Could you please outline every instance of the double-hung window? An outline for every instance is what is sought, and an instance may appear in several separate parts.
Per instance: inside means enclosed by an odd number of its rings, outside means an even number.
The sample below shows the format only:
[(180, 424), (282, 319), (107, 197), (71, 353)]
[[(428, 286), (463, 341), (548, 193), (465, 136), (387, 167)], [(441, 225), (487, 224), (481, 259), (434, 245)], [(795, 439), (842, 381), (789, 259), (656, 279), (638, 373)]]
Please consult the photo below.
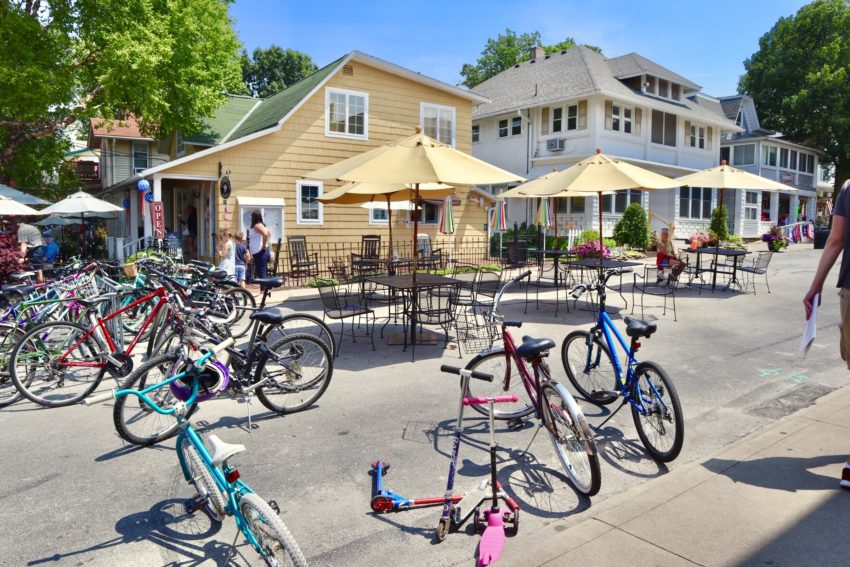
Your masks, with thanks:
[(471, 135), (472, 137), (472, 142), (475, 143), (479, 141), (480, 137), (480, 127), (478, 124), (474, 124), (473, 126), (472, 124), (472, 131)]
[(692, 187), (681, 187), (679, 197), (679, 217), (689, 219), (709, 219), (711, 216), (711, 199), (712, 193), (710, 188)]
[(641, 191), (632, 189), (628, 190), (617, 191), (614, 195), (602, 195), (602, 209), (603, 213), (616, 214), (620, 214), (624, 213), (626, 208), (632, 203), (641, 203)]
[(762, 146), (762, 164), (766, 166), (772, 167), (776, 167), (777, 163), (777, 147), (773, 146)]
[(676, 129), (677, 119), (676, 115), (656, 110), (652, 110), (652, 134), (651, 139), (652, 143), (675, 147), (676, 145)]
[(636, 110), (632, 108), (606, 101), (606, 129), (629, 134), (635, 133), (634, 124)]
[(754, 191), (747, 191), (745, 197), (745, 220), (756, 220), (759, 218), (758, 213), (759, 206), (760, 192)]
[(132, 142), (133, 164), (133, 172), (137, 173), (150, 167), (149, 152), (149, 144), (146, 142)]
[(327, 88), (325, 92), (325, 135), (331, 137), (337, 137), (357, 139), (368, 139), (368, 93), (332, 88)]
[(690, 124), (687, 141), (687, 145), (693, 148), (705, 149), (706, 145), (706, 127), (698, 124)]
[(522, 117), (518, 116), (512, 117), (511, 131), (511, 135), (514, 136), (521, 135), (522, 131)]
[[(420, 207), (418, 207), (418, 216), (419, 214), (418, 223), (421, 224), (437, 224), (439, 220), (440, 207), (435, 204), (423, 201)], [(415, 212), (410, 210), (409, 217), (409, 222), (413, 223)]]
[(556, 133), (561, 132), (563, 127), (563, 108), (559, 107), (552, 108), (552, 123), (551, 132)]
[(509, 131), (508, 123), (508, 119), (502, 119), (498, 121), (498, 137), (503, 138), (508, 137)]
[(779, 167), (784, 168), (788, 168), (789, 156), (789, 150), (786, 148), (781, 148), (779, 154)]
[(420, 115), (421, 125), (425, 134), (445, 144), (455, 146), (455, 131), (456, 123), (454, 107), (439, 105), (428, 103), (421, 103), (420, 108)]
[(323, 206), (317, 199), (323, 194), (323, 183), (319, 181), (298, 180), (296, 183), (296, 221), (298, 225), (323, 224)]
[(789, 169), (795, 170), (797, 169), (798, 153), (796, 150), (791, 150), (790, 153)]
[(369, 224), (382, 224), (386, 225), (389, 221), (389, 215), (387, 209), (383, 207), (378, 207), (372, 208), (370, 210)]

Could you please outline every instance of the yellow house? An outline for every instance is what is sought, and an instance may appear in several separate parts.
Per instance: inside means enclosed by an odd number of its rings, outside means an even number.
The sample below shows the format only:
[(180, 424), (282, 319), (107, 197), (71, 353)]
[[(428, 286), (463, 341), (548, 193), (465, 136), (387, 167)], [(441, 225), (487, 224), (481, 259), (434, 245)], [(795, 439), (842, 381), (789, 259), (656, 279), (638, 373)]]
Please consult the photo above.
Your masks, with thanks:
[[(470, 154), (472, 106), (488, 99), (355, 50), (272, 97), (263, 100), (232, 96), (211, 123), (220, 130), (185, 139), (171, 138), (171, 161), (145, 169), (124, 182), (116, 194), (131, 200), (130, 226), (143, 228), (145, 237), (153, 234), (149, 217), (138, 207), (134, 188), (142, 177), (151, 182), (153, 199), (164, 203), (167, 229), (178, 230), (190, 204), (195, 207), (199, 237), (197, 248), (203, 257), (214, 257), (216, 231), (223, 228), (248, 232), (251, 211), (260, 210), (275, 242), (292, 235), (306, 235), (310, 244), (358, 244), (363, 234), (381, 234), (386, 239), (391, 221), (394, 240), (410, 242), (412, 234), (411, 212), (395, 211), (388, 220), (386, 210), (320, 204), (316, 198), (340, 184), (303, 178), (308, 172), (412, 134), (418, 126), (427, 134)], [(457, 239), (486, 236), (488, 193), (472, 187), (458, 187), (453, 207)], [(440, 202), (426, 202), (420, 215), (420, 232), (436, 235), (443, 206)], [(220, 180), (227, 175), (233, 191), (228, 200), (222, 199)]]

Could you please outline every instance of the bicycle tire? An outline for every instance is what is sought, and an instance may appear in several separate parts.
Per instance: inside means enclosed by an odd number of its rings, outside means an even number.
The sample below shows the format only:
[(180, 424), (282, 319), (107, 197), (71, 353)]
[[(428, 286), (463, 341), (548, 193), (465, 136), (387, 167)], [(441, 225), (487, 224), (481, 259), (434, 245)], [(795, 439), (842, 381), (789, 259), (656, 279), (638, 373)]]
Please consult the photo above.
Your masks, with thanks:
[[(143, 324), (157, 303), (157, 299), (152, 299), (137, 306), (125, 312), (121, 316), (121, 321), (125, 332), (124, 339), (127, 344), (137, 335)], [(144, 295), (141, 291), (136, 295), (127, 297), (122, 303), (121, 308), (126, 307)], [(139, 338), (140, 341), (147, 340), (151, 334), (152, 326), (148, 325)]]
[(282, 322), (274, 327), (268, 334), (269, 338), (280, 336), (287, 336), (295, 334), (311, 334), (324, 342), (333, 356), (336, 357), (336, 342), (332, 332), (326, 323), (316, 316), (304, 313), (290, 313), (285, 315)]
[(260, 554), (265, 559), (270, 556), (278, 565), (287, 565), (287, 557), (295, 567), (307, 567), (307, 562), (295, 539), (282, 520), (266, 501), (253, 492), (243, 495), (239, 503), (239, 510), (242, 517), (245, 521), (245, 526), (259, 544), (261, 548)]
[[(222, 293), (226, 299), (231, 298), (233, 302), (232, 306), (227, 302), (229, 307), (235, 310), (235, 314), (233, 320), (228, 322), (228, 326), (232, 329), (245, 318), (246, 311), (245, 307), (256, 308), (256, 300), (252, 293), (241, 287), (237, 286), (224, 289)], [(239, 338), (245, 335), (251, 325), (247, 325), (239, 333), (232, 332), (234, 338)]]
[(207, 501), (204, 506), (209, 514), (215, 521), (220, 522), (227, 514), (227, 499), (221, 491), (197, 450), (187, 439), (183, 439), (177, 449), (181, 452), (190, 477), (187, 481), (194, 486), (200, 497)]
[(295, 334), (284, 337), (269, 348), (269, 352), (259, 361), (255, 376), (256, 380), (265, 379), (269, 381), (256, 389), (257, 395), (262, 404), (270, 410), (283, 415), (301, 411), (312, 405), (322, 396), (329, 386), (333, 373), (333, 357), (324, 342), (309, 334)]
[[(606, 344), (595, 336), (588, 354), (589, 339), (592, 335), (587, 331), (574, 331), (566, 336), (562, 344), (562, 363), (569, 381), (576, 389), (581, 397), (591, 403), (598, 405), (608, 405), (617, 399), (616, 373), (612, 356)], [(591, 360), (590, 368), (587, 368), (588, 356), (592, 357), (597, 356), (596, 360)], [(614, 383), (614, 390), (607, 390), (606, 385)]]
[(601, 471), (598, 452), (589, 427), (581, 409), (566, 389), (556, 382), (550, 382), (543, 385), (543, 393), (545, 404), (549, 411), (545, 417), (554, 449), (564, 471), (577, 491), (587, 496), (592, 496), (598, 493), (601, 486)]
[[(494, 406), (494, 419), (506, 420), (521, 418), (532, 414), (535, 409), (533, 405), (528, 403), (522, 377), (518, 370), (514, 371), (515, 366), (512, 359), (506, 355), (504, 347), (478, 354), (466, 365), (465, 369), (480, 371), (494, 376), (494, 382), (488, 382), (470, 378), (469, 386), (463, 397), (485, 397), (516, 394), (519, 402), (513, 403), (501, 403)], [(472, 405), (474, 410), (485, 416), (489, 416), (489, 409), (487, 405)]]
[(19, 338), (24, 334), (17, 326), (10, 324), (0, 324), (0, 408), (8, 406), (14, 403), (23, 397), (15, 385), (11, 378), (8, 365), (11, 351)]
[[(647, 415), (642, 414), (638, 408), (631, 404), (632, 414), (639, 437), (649, 454), (655, 459), (661, 462), (672, 462), (680, 453), (683, 445), (684, 433), (684, 424), (680, 401), (676, 389), (666, 372), (656, 362), (640, 362), (635, 368), (634, 379), (630, 385), (630, 395), (634, 401), (638, 401), (643, 408), (650, 404)], [(664, 450), (657, 442), (662, 439), (670, 440), (670, 446)], [(676, 429), (669, 437), (669, 423)], [(661, 381), (661, 387), (655, 382), (656, 378)]]
[[(9, 367), (11, 378), (21, 394), (32, 402), (45, 407), (60, 407), (72, 405), (82, 400), (97, 388), (106, 371), (106, 367), (98, 368), (61, 366), (55, 359), (67, 353), (62, 345), (75, 345), (88, 330), (82, 325), (65, 321), (42, 323), (25, 332), (12, 349), (9, 360)], [(100, 358), (100, 348), (90, 336), (73, 350), (79, 352), (71, 358), (91, 361)], [(72, 386), (79, 385), (76, 389), (57, 393), (64, 385), (69, 373), (75, 377)], [(60, 352), (52, 353), (42, 348), (54, 345), (63, 347)], [(63, 338), (60, 329), (66, 329), (69, 338)], [(91, 371), (92, 378), (87, 380), (85, 371)], [(58, 334), (51, 337), (52, 331)]]
[[(174, 436), (179, 428), (174, 416), (159, 414), (136, 396), (129, 395), (116, 398), (113, 410), (113, 421), (117, 432), (122, 439), (134, 445), (151, 446)], [(130, 375), (125, 383), (125, 388), (144, 389), (148, 383), (157, 383), (170, 376), (175, 364), (179, 363), (180, 357), (176, 352), (166, 352), (143, 363)], [(165, 386), (148, 394), (158, 405), (170, 405), (169, 400), (173, 399), (170, 388)], [(197, 409), (197, 404), (193, 403), (187, 409), (186, 418), (190, 417)], [(160, 378), (149, 376), (152, 371), (158, 371), (164, 375)]]

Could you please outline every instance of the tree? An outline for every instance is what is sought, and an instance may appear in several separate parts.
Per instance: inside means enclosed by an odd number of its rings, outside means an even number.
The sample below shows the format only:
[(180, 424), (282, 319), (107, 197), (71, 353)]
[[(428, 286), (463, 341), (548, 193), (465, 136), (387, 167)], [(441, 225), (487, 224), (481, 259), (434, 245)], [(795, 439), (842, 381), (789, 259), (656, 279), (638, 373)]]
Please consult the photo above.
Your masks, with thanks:
[(639, 203), (632, 203), (625, 210), (623, 216), (616, 224), (613, 231), (613, 238), (619, 244), (626, 244), (634, 248), (642, 250), (646, 248), (649, 243), (649, 239), (650, 229), (648, 219), (645, 211)]
[(178, 130), (187, 134), (200, 129), (202, 117), (211, 115), (224, 98), (223, 92), (240, 86), (238, 58), (239, 42), (232, 28), (225, 0), (185, 0), (178, 2), (107, 0), (6, 0), (0, 3), (0, 115), (0, 183), (13, 179), (20, 184), (41, 185), (60, 168), (69, 137), (68, 126), (95, 116), (111, 122), (132, 114), (138, 118), (142, 133), (153, 136)]
[(850, 26), (850, 2), (846, 0), (817, 0), (801, 8), (793, 17), (781, 18), (759, 41), (759, 50), (744, 62), (745, 74), (740, 78), (738, 91), (753, 96), (762, 123), (766, 127), (780, 131), (791, 138), (824, 151), (827, 159), (835, 168), (836, 192), (844, 180), (850, 177), (850, 65), (850, 37), (846, 34)]
[(251, 59), (244, 50), (241, 57), (243, 80), (249, 92), (254, 96), (265, 97), (271, 96), (317, 71), (318, 67), (307, 54), (291, 49), (284, 49), (277, 45), (272, 45), (267, 49), (254, 49)]
[(728, 212), (726, 206), (721, 206), (714, 209), (712, 213), (709, 230), (712, 236), (713, 236), (719, 241), (725, 241), (729, 240), (730, 236), (728, 225)]
[[(574, 38), (568, 37), (563, 41), (549, 46), (543, 46), (539, 32), (525, 33), (518, 35), (512, 29), (506, 29), (504, 34), (499, 34), (495, 39), (491, 38), (487, 40), (485, 47), (475, 65), (464, 64), (460, 72), (464, 80), (460, 83), (468, 88), (473, 88), (477, 85), (520, 62), (530, 59), (530, 52), (533, 47), (544, 47), (546, 53), (550, 54), (577, 46)], [(601, 53), (600, 48), (593, 46), (588, 47)]]

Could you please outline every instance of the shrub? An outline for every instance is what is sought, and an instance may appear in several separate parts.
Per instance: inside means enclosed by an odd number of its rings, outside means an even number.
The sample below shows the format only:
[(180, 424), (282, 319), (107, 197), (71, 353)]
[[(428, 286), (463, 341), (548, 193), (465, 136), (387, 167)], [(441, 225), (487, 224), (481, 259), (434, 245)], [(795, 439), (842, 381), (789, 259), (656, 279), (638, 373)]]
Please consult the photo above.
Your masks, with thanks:
[(0, 235), (0, 282), (7, 282), (10, 274), (18, 272), (29, 267), (28, 265), (19, 262), (20, 256), (20, 247), (14, 232)]
[(576, 246), (574, 250), (580, 258), (596, 257), (597, 258), (601, 256), (604, 258), (609, 258), (611, 254), (611, 250), (607, 247), (600, 250), (600, 247), (598, 239), (596, 240), (591, 240), (578, 246)]
[(712, 217), (709, 230), (716, 236), (716, 239), (721, 241), (728, 240), (730, 235), (728, 228), (728, 212), (725, 206), (714, 209), (712, 213)]
[(576, 241), (576, 245), (580, 245), (590, 241), (599, 241), (599, 232), (592, 229), (588, 229), (583, 231)]
[(649, 223), (645, 211), (641, 205), (637, 203), (632, 203), (626, 209), (622, 217), (616, 224), (613, 231), (613, 238), (619, 244), (625, 244), (637, 248), (645, 248), (649, 241)]

